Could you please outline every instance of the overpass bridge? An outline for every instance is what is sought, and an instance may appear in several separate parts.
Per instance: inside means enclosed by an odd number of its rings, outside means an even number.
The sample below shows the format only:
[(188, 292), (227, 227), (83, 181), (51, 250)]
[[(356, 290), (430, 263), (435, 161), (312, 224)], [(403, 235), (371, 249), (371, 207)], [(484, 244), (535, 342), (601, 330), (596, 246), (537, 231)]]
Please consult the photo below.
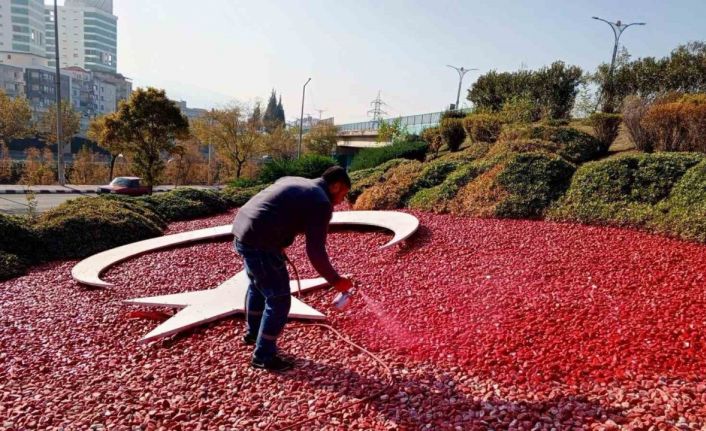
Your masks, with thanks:
[(338, 150), (339, 154), (353, 153), (360, 149), (387, 145), (390, 142), (377, 142), (378, 134), (378, 130), (382, 121), (390, 124), (397, 121), (411, 134), (419, 134), (426, 128), (437, 126), (439, 123), (443, 112), (432, 113), (413, 115), (380, 120), (351, 123), (337, 125), (338, 131)]

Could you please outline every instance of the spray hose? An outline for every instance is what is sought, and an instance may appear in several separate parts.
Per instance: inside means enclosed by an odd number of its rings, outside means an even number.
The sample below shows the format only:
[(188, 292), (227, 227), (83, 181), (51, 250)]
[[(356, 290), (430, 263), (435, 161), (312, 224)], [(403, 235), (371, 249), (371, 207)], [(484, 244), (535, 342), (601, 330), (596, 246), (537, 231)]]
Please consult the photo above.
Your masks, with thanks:
[[(394, 386), (394, 379), (391, 368), (378, 356), (347, 338), (339, 331), (330, 325), (318, 323), (300, 323), (299, 325), (304, 327), (309, 326), (316, 326), (322, 328), (327, 329), (333, 333), (342, 341), (367, 355), (383, 368), (386, 379), (389, 387)], [(389, 388), (383, 388), (372, 394), (363, 398), (348, 403), (341, 407), (323, 412), (314, 416), (284, 427), (276, 429), (276, 431), (283, 431), (301, 427), (306, 424), (349, 408), (357, 404), (360, 404), (377, 398), (383, 394)], [(299, 274), (297, 268), (283, 251), (284, 258), (292, 268), (297, 282), (298, 295), (301, 299), (301, 284)], [(265, 428), (266, 431), (274, 424), (272, 423)]]

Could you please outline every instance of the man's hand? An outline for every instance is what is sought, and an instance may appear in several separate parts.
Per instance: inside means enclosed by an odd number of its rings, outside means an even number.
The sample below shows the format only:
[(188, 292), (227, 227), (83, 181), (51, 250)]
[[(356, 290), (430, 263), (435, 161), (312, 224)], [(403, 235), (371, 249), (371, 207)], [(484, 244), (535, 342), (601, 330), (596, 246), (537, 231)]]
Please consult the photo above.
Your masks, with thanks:
[(346, 277), (341, 277), (333, 286), (337, 291), (342, 292), (346, 292), (352, 288), (353, 284), (352, 280), (350, 278)]

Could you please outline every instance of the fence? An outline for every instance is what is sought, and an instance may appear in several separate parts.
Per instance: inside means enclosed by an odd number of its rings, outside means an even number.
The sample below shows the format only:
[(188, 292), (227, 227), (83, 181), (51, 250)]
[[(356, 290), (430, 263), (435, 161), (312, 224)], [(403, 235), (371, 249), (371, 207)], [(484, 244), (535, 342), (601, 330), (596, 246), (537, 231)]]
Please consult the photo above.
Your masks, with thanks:
[[(437, 112), (407, 116), (392, 118), (381, 120), (389, 124), (398, 120), (402, 126), (406, 128), (408, 133), (413, 134), (418, 134), (426, 128), (433, 127), (438, 125), (444, 112)], [(361, 122), (338, 125), (339, 133), (345, 134), (350, 133), (370, 132), (378, 130), (381, 121), (367, 121)], [(470, 110), (466, 108), (465, 112)]]

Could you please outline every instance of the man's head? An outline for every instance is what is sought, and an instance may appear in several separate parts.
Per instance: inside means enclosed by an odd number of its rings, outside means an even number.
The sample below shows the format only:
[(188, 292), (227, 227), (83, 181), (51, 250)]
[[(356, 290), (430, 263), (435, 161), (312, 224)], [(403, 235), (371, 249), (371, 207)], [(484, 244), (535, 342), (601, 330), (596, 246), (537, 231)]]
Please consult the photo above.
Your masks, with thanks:
[(322, 177), (327, 184), (329, 193), (332, 199), (332, 203), (335, 205), (342, 203), (351, 187), (351, 181), (344, 168), (338, 166), (334, 166), (329, 168), (323, 173)]

